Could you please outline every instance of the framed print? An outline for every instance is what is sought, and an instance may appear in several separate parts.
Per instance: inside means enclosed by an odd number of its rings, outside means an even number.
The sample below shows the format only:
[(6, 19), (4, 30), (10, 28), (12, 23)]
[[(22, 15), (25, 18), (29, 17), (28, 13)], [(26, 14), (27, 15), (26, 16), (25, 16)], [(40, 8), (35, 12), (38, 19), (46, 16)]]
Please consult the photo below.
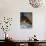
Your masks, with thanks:
[(32, 12), (20, 12), (20, 27), (23, 28), (32, 28)]

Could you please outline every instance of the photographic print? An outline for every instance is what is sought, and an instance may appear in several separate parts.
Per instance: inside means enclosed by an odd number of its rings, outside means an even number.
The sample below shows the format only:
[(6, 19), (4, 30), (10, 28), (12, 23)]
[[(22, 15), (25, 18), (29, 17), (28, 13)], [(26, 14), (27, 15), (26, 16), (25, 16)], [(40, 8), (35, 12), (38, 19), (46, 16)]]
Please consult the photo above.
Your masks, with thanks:
[(23, 28), (32, 28), (32, 12), (20, 12), (20, 27)]

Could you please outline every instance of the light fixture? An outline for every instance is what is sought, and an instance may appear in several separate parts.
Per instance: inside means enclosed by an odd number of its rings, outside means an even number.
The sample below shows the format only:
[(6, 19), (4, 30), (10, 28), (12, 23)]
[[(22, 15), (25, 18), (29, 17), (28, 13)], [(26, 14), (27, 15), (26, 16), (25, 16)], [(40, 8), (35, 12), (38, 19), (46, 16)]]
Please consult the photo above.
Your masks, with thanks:
[(43, 0), (29, 0), (30, 5), (32, 5), (32, 7), (37, 8), (41, 5), (42, 1)]

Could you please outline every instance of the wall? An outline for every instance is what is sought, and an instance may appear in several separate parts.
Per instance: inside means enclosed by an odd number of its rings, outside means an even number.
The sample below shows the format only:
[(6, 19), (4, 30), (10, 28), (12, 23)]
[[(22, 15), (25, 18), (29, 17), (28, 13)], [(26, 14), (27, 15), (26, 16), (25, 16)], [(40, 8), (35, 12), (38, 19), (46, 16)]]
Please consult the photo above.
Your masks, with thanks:
[[(45, 25), (45, 20), (46, 22), (45, 18), (46, 12), (45, 14), (46, 10), (44, 7), (45, 7), (43, 3), (43, 7), (37, 8), (36, 9), (32, 7), (30, 6), (32, 5), (30, 5), (28, 0), (0, 0), (0, 17), (6, 16), (7, 17), (12, 17), (13, 19), (12, 25), (10, 31), (7, 32), (11, 35), (13, 35), (10, 37), (14, 37), (14, 40), (16, 38), (18, 40), (28, 40), (30, 36), (31, 37), (35, 34), (36, 34), (38, 39), (40, 40), (44, 40), (45, 39), (45, 35), (46, 33), (44, 32), (45, 28), (44, 29)], [(33, 24), (31, 29), (21, 29), (20, 26), (20, 12), (32, 12), (33, 13), (32, 18), (32, 22)], [(1, 40), (2, 38), (5, 39), (1, 36), (0, 37)], [(1, 33), (3, 32), (1, 31), (0, 35), (2, 35)], [(44, 33), (45, 33), (45, 34), (44, 35)]]

